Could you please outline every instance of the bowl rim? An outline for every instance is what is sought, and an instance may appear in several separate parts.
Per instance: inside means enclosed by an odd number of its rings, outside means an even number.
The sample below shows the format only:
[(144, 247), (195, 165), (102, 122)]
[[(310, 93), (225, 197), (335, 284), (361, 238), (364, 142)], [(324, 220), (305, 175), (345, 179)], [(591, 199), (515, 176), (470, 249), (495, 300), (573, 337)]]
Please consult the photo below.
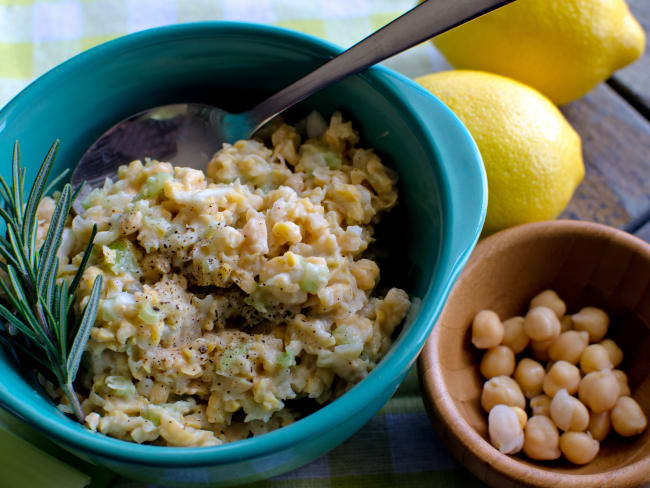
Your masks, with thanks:
[[(62, 443), (82, 452), (128, 463), (148, 466), (193, 467), (231, 463), (266, 455), (289, 448), (311, 437), (323, 434), (328, 428), (352, 416), (367, 404), (366, 397), (374, 396), (384, 388), (386, 383), (408, 369), (424, 343), (451, 287), (478, 238), (485, 215), (486, 183), (483, 171), (482, 219), (470, 240), (473, 244), (461, 253), (451, 248), (451, 239), (441, 239), (440, 255), (422, 297), (421, 307), (416, 318), (399, 342), (366, 378), (340, 399), (331, 403), (312, 414), (290, 425), (261, 436), (211, 447), (170, 447), (143, 445), (99, 435), (78, 424), (67, 423), (57, 416), (49, 416), (15, 395), (0, 380), (0, 400), (7, 409)], [(191, 35), (197, 36), (240, 33), (278, 38), (283, 42), (293, 41), (309, 50), (321, 52), (326, 55), (335, 55), (343, 50), (339, 47), (309, 35), (282, 28), (241, 22), (207, 21), (158, 27), (130, 34), (97, 46), (79, 54), (42, 75), (27, 86), (0, 111), (0, 118), (16, 108), (23, 100), (64, 74), (78, 69), (89, 61), (104, 58), (135, 45), (168, 41), (173, 38)], [(386, 97), (399, 106), (419, 125), (412, 129), (419, 132), (426, 148), (433, 154), (439, 155), (436, 146), (424, 128), (421, 117), (401, 98), (398, 90), (381, 76), (388, 74), (435, 100), (440, 107), (451, 114), (449, 110), (419, 85), (402, 75), (382, 66), (375, 66), (358, 75), (381, 85)], [(443, 226), (451, 221), (450, 194), (449, 183), (442, 168), (438, 168)], [(467, 140), (470, 153), (481, 161), (471, 136), (454, 115), (452, 122)]]
[[(502, 453), (480, 435), (467, 423), (459, 412), (445, 385), (438, 353), (440, 330), (438, 326), (444, 315), (443, 309), (418, 359), (418, 373), (425, 403), (433, 424), (439, 430), (444, 428), (444, 443), (459, 443), (463, 449), (469, 451), (469, 456), (477, 459), (488, 469), (492, 469), (512, 481), (542, 488), (620, 488), (636, 486), (650, 479), (650, 456), (644, 457), (626, 466), (599, 473), (583, 474), (558, 473), (532, 465), (524, 464), (514, 457)], [(490, 250), (495, 243), (501, 244), (501, 248), (523, 243), (551, 234), (569, 237), (577, 234), (615, 241), (643, 256), (650, 262), (650, 244), (635, 236), (610, 226), (593, 222), (559, 219), (561, 220), (529, 223), (500, 231), (479, 242), (474, 253), (475, 261), (468, 262), (466, 273), (480, 265), (480, 258), (485, 249)], [(456, 286), (461, 286), (464, 272), (460, 274)], [(448, 299), (453, 299), (453, 288)], [(480, 476), (485, 474), (476, 472)]]

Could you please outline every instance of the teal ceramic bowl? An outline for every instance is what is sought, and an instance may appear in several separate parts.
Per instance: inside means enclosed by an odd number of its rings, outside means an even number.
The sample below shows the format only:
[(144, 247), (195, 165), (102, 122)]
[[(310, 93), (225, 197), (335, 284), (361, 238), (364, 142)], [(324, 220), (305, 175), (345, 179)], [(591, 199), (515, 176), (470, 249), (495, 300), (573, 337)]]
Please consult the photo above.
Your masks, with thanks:
[[(352, 77), (312, 97), (294, 110), (295, 117), (314, 108), (327, 114), (339, 109), (359, 127), (364, 147), (373, 147), (399, 174), (400, 205), (380, 227), (378, 236), (390, 253), (381, 271), (385, 282), (407, 289), (415, 304), (388, 354), (370, 375), (342, 397), (309, 416), (275, 432), (221, 446), (204, 448), (175, 448), (134, 444), (95, 434), (62, 414), (23, 379), (10, 360), (0, 355), (0, 404), (75, 454), (131, 478), (173, 486), (217, 486), (241, 484), (280, 474), (313, 460), (348, 438), (373, 416), (393, 394), (417, 356), (431, 330), (452, 285), (478, 238), (486, 212), (487, 184), (479, 153), (467, 130), (444, 105), (407, 78), (379, 66)], [(246, 24), (213, 22), (164, 27), (134, 34), (94, 48), (53, 69), (26, 88), (0, 112), (0, 172), (8, 178), (12, 143), (19, 139), (29, 184), (51, 142), (57, 137), (63, 141), (54, 173), (75, 165), (83, 153), (102, 132), (126, 116), (154, 106), (180, 102), (204, 102), (234, 111), (246, 108), (336, 55), (341, 49), (314, 38), (286, 30)]]

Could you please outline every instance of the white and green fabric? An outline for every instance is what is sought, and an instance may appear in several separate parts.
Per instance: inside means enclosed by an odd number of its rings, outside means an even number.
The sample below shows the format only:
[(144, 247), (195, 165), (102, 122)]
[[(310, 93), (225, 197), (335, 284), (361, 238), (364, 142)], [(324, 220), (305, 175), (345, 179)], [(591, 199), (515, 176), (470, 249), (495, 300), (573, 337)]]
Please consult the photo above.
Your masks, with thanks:
[[(345, 47), (353, 44), (414, 6), (416, 0), (0, 0), (0, 107), (6, 103), (34, 78), (79, 52), (119, 36), (152, 27), (183, 22), (214, 20), (245, 21), (275, 25), (308, 33)], [(296, 471), (252, 485), (256, 487), (308, 488), (457, 487), (482, 486), (473, 477), (451, 459), (431, 428), (419, 392), (414, 370), (392, 400), (356, 435), (323, 457)], [(11, 455), (0, 455), (0, 471), (4, 480), (12, 479), (10, 473), (23, 478), (24, 486), (44, 488), (82, 488), (90, 483), (91, 488), (146, 488), (143, 484), (115, 478), (111, 474), (80, 461), (15, 420), (8, 414), (0, 411), (0, 451), (7, 454), (19, 452), (30, 459), (29, 466), (47, 465), (57, 458), (67, 463), (49, 483), (35, 476), (31, 485), (24, 477), (29, 475)], [(385, 62), (387, 66), (412, 77), (447, 68), (445, 61), (430, 43), (425, 43)]]

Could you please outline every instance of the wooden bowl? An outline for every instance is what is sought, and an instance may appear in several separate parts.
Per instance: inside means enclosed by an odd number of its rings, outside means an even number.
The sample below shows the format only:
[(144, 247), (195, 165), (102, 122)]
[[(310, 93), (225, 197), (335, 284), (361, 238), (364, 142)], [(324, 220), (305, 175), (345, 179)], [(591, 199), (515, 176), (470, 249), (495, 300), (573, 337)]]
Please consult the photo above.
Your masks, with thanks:
[(513, 456), (501, 454), (488, 440), (487, 415), (480, 406), (480, 396), (484, 379), (480, 376), (478, 367), (481, 354), (470, 343), (470, 325), (475, 314), (482, 309), (493, 309), (503, 320), (527, 312), (530, 299), (544, 289), (553, 288), (567, 304), (567, 313), (576, 313), (582, 306), (595, 305), (610, 313), (611, 323), (607, 337), (613, 338), (624, 351), (624, 362), (618, 367), (628, 374), (632, 395), (650, 418), (650, 245), (624, 232), (597, 224), (574, 221), (551, 221), (524, 225), (498, 233), (479, 243), (452, 291), (441, 315), (419, 358), (420, 381), (430, 417), (443, 441), (459, 461), (481, 480), (494, 487), (522, 486), (624, 488), (650, 481), (650, 428), (638, 437), (624, 439), (613, 433), (601, 444), (600, 452), (592, 462), (581, 467), (561, 459), (549, 463), (528, 460), (523, 453)]

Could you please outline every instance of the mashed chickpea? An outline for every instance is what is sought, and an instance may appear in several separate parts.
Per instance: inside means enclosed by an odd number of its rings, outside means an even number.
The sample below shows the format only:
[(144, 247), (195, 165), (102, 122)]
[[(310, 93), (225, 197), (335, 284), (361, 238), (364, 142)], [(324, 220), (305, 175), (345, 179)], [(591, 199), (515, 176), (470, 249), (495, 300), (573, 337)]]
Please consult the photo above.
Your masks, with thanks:
[[(282, 123), (272, 134), (270, 147), (257, 140), (241, 140), (216, 152), (205, 172), (156, 161), (134, 161), (119, 169), (119, 179), (93, 191), (83, 202), (85, 211), (68, 222), (62, 238), (60, 278), (73, 276), (94, 223), (98, 226), (94, 253), (79, 288), (77, 307), (86, 304), (95, 275), (103, 274), (104, 282), (98, 315), (87, 348), (88, 365), (79, 377), (88, 394), (82, 403), (90, 428), (119, 439), (173, 446), (210, 446), (268, 432), (292, 422), (302, 413), (290, 405), (294, 399), (312, 399), (315, 406), (332, 400), (366, 377), (388, 350), (394, 330), (402, 322), (411, 304), (407, 293), (395, 287), (378, 294), (379, 266), (363, 254), (373, 240), (374, 224), (397, 203), (396, 177), (372, 150), (358, 148), (358, 133), (336, 112), (318, 134), (301, 135), (296, 128)], [(52, 201), (46, 197), (39, 207), (39, 237), (42, 241), (50, 221)]]

